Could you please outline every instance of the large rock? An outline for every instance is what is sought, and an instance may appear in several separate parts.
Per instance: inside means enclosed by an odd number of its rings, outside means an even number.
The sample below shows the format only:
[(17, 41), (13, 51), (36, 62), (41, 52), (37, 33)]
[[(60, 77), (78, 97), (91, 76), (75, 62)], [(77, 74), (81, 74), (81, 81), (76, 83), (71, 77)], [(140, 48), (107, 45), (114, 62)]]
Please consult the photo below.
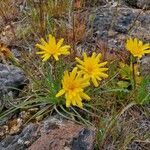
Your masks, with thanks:
[(13, 66), (9, 66), (4, 64), (0, 64), (0, 110), (2, 110), (3, 106), (8, 107), (9, 105), (8, 101), (7, 103), (9, 97), (12, 98), (16, 97), (17, 96), (19, 91), (16, 89), (22, 89), (25, 85), (27, 82), (27, 77), (26, 79), (25, 75), (22, 70), (18, 68)]
[[(93, 31), (90, 33), (88, 37), (89, 41), (90, 43), (94, 35), (94, 42), (101, 40), (105, 41), (108, 43), (108, 47), (111, 49), (118, 50), (124, 48), (124, 43), (127, 37), (129, 36), (136, 37), (146, 42), (150, 42), (150, 35), (149, 37), (150, 29), (149, 25), (150, 23), (150, 11), (146, 11), (141, 13), (141, 11), (142, 10), (125, 7), (119, 7), (118, 6), (117, 11), (115, 7), (102, 7), (102, 8), (95, 10), (93, 10), (90, 14), (90, 18), (93, 18), (92, 21), (89, 19), (89, 31)], [(91, 39), (89, 39), (90, 35)]]
[(94, 129), (86, 128), (73, 122), (65, 120), (61, 120), (54, 117), (51, 117), (45, 121), (44, 122), (43, 126), (41, 126), (40, 133), (41, 135), (39, 139), (30, 146), (28, 150), (70, 150), (93, 150), (94, 148), (95, 133)]
[(26, 150), (24, 149), (33, 150), (93, 150), (94, 148), (95, 133), (95, 129), (86, 128), (73, 122), (65, 120), (59, 117), (59, 118), (55, 116), (56, 117), (49, 117), (39, 124), (30, 124), (24, 128), (22, 132), (20, 134), (16, 135), (9, 136), (4, 139), (0, 142), (0, 150)]

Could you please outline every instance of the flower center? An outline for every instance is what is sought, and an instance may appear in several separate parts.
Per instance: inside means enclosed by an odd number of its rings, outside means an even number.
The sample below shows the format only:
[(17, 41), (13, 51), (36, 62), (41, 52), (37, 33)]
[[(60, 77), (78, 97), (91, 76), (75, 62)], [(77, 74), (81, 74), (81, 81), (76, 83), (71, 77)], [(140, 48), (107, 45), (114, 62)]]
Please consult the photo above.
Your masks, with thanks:
[(90, 65), (87, 69), (89, 73), (92, 73), (93, 69)]
[(52, 55), (57, 54), (58, 50), (56, 49), (52, 49), (52, 50), (48, 52)]
[(70, 84), (68, 88), (69, 90), (74, 91), (76, 87), (74, 84)]
[(57, 52), (58, 54), (58, 50), (59, 50), (56, 45), (51, 46), (50, 44), (47, 49), (48, 49), (48, 53), (52, 55), (56, 54)]

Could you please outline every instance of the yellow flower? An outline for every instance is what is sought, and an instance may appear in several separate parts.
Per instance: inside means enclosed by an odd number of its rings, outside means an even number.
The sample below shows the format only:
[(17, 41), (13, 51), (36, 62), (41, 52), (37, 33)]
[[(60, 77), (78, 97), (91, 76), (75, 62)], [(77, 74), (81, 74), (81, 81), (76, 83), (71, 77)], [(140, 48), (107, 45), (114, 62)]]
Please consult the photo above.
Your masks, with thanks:
[(70, 105), (77, 106), (81, 108), (83, 107), (82, 100), (82, 99), (89, 100), (90, 100), (90, 97), (85, 93), (84, 92), (84, 88), (88, 87), (90, 85), (89, 80), (90, 79), (84, 78), (83, 79), (83, 75), (78, 72), (77, 71), (77, 67), (75, 67), (72, 71), (72, 72), (65, 71), (64, 76), (62, 82), (62, 88), (56, 95), (56, 97), (63, 96), (61, 95), (65, 94), (66, 102), (66, 107), (69, 107)]
[(36, 53), (36, 54), (40, 54), (42, 55), (41, 58), (43, 58), (43, 61), (47, 61), (52, 55), (54, 57), (56, 61), (59, 60), (58, 57), (60, 55), (67, 55), (71, 53), (69, 51), (70, 47), (71, 46), (67, 45), (62, 46), (63, 44), (64, 39), (63, 38), (58, 41), (58, 43), (56, 43), (56, 41), (55, 37), (50, 34), (49, 35), (49, 39), (47, 43), (42, 37), (40, 41), (41, 41), (41, 44), (36, 44), (36, 48), (37, 47), (41, 49), (41, 51)]
[(131, 52), (131, 54), (135, 57), (141, 58), (144, 54), (149, 53), (150, 53), (150, 45), (148, 44), (142, 44), (144, 43), (136, 38), (132, 39), (133, 38), (128, 38), (130, 39), (127, 39), (126, 45), (126, 49)]
[(101, 54), (100, 52), (97, 56), (95, 52), (94, 52), (91, 57), (88, 57), (85, 52), (83, 55), (84, 59), (83, 61), (78, 58), (76, 58), (76, 61), (81, 65), (77, 65), (77, 67), (81, 69), (81, 73), (85, 74), (84, 75), (84, 77), (86, 77), (87, 79), (87, 77), (91, 79), (95, 87), (99, 86), (98, 85), (98, 81), (96, 80), (100, 80), (99, 81), (103, 79), (101, 78), (106, 78), (109, 76), (105, 73), (103, 73), (109, 69), (107, 68), (103, 68), (103, 65), (104, 67), (107, 63), (108, 62), (104, 62), (100, 63)]
[(0, 55), (1, 57), (10, 58), (12, 57), (12, 54), (10, 50), (3, 45), (5, 44), (0, 43)]

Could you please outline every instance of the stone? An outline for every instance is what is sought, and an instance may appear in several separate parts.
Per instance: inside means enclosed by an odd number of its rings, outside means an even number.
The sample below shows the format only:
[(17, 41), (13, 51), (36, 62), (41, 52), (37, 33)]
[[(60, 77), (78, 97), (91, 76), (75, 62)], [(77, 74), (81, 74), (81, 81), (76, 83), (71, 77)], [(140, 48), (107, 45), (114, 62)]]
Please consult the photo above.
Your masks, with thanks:
[(0, 142), (0, 150), (22, 150), (26, 149), (31, 150), (64, 150), (93, 150), (94, 146), (95, 134), (95, 128), (88, 128), (73, 122), (69, 121), (57, 116), (52, 116), (54, 117), (49, 117), (40, 123), (39, 124), (33, 123), (31, 123), (24, 128), (19, 134), (8, 136), (2, 140)]
[(50, 150), (48, 149), (54, 150), (58, 149), (59, 150), (67, 149), (68, 150), (93, 150), (94, 147), (95, 133), (94, 129), (86, 128), (73, 122), (65, 120), (61, 120), (56, 118), (50, 117), (50, 118), (45, 121), (44, 121), (43, 125), (40, 130), (41, 136), (41, 137), (32, 144), (28, 149), (31, 150)]
[(94, 147), (93, 143), (94, 137), (93, 139), (94, 135), (94, 132), (92, 130), (86, 129), (84, 127), (84, 129), (80, 131), (78, 136), (74, 138), (73, 139), (71, 148), (72, 147), (71, 149), (74, 150), (92, 150)]
[(36, 133), (36, 131), (38, 127), (38, 125), (36, 124), (32, 124), (32, 123), (28, 125), (27, 125), (20, 134), (12, 136), (9, 136), (4, 139), (1, 141), (0, 142), (0, 150), (22, 150), (26, 149), (27, 146), (28, 148), (28, 145), (34, 142), (38, 137)]
[(127, 5), (133, 7), (137, 7), (137, 0), (123, 0)]
[[(10, 66), (3, 64), (0, 63), (0, 105), (1, 111), (4, 106), (7, 107), (9, 107), (9, 103), (8, 105), (7, 100), (6, 98), (10, 98), (10, 100), (17, 96), (19, 93), (19, 90), (20, 90), (24, 88), (23, 87), (28, 83), (27, 77), (26, 79), (25, 75), (22, 70), (17, 67), (15, 67), (11, 65)], [(18, 89), (19, 89), (18, 91), (17, 89)]]
[(133, 142), (129, 145), (128, 150), (146, 150), (149, 146), (150, 148), (150, 143), (147, 141), (148, 142), (136, 141), (131, 141)]
[[(120, 50), (125, 49), (124, 44), (126, 40), (129, 36), (134, 37), (136, 37), (145, 42), (149, 42), (150, 40), (150, 35), (149, 37), (150, 29), (149, 25), (150, 23), (150, 11), (145, 11), (141, 13), (141, 10), (127, 7), (118, 7), (116, 13), (116, 8), (112, 7), (102, 7), (99, 9), (94, 10), (88, 14), (90, 14), (89, 19), (88, 28), (89, 26), (88, 31), (93, 31), (87, 37), (86, 41), (88, 41), (88, 43), (91, 43), (91, 39), (93, 38), (95, 39), (93, 43), (93, 45), (95, 45), (97, 41), (101, 40), (107, 43), (109, 48), (109, 49), (116, 50)], [(95, 18), (90, 21), (91, 20), (90, 18)], [(117, 14), (117, 15), (114, 14), (118, 13)]]
[(84, 2), (86, 4), (83, 4), (87, 7), (96, 7), (94, 6), (98, 7), (99, 6), (103, 6), (107, 4), (106, 0), (94, 0), (94, 3), (93, 0), (89, 0)]
[(133, 7), (133, 8), (137, 8), (149, 10), (150, 8), (150, 1), (148, 0), (123, 0), (127, 5)]
[(141, 62), (142, 70), (143, 71), (141, 71), (143, 75), (150, 75), (150, 56), (145, 56), (147, 57), (142, 58)]
[(150, 1), (148, 0), (138, 0), (137, 3), (137, 7), (148, 10), (150, 10)]

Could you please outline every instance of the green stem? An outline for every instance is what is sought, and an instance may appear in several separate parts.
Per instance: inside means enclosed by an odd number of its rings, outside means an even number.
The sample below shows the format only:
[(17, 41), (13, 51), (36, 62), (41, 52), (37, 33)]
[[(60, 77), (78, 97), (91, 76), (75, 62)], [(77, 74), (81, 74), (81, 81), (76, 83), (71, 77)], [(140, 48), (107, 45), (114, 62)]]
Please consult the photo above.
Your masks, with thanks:
[(135, 73), (135, 68), (134, 70), (135, 66), (134, 63), (133, 56), (131, 56), (131, 60), (130, 64), (131, 62), (132, 74), (132, 86), (134, 90), (136, 87)]

